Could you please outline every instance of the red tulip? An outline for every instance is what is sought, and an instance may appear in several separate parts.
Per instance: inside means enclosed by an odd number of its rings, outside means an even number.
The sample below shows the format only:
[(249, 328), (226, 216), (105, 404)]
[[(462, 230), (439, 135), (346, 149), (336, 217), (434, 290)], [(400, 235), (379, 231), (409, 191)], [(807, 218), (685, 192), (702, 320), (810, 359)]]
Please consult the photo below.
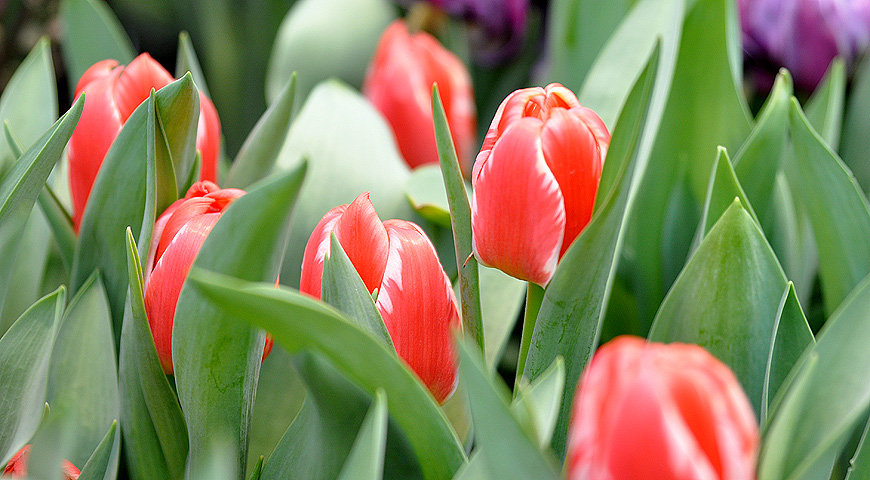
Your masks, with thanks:
[(376, 304), (399, 356), (404, 360), (430, 390), (438, 402), (443, 402), (456, 388), (456, 368), (451, 329), (461, 327), (456, 298), (450, 282), (439, 261), (434, 247), (424, 232), (414, 223), (402, 220), (380, 221), (367, 193), (363, 193), (350, 204), (337, 207), (328, 212), (318, 224), (310, 238), (303, 257), (300, 291), (320, 299), (324, 257), (330, 252), (330, 234), (334, 233), (370, 292), (378, 291)]
[(511, 275), (543, 286), (549, 282), (559, 259), (590, 220), (603, 164), (610, 138), (605, 125), (595, 112), (582, 106), (571, 91), (559, 84), (551, 84), (544, 88), (528, 88), (515, 91), (504, 100), (497, 111), (477, 158), (472, 176), (472, 226), (475, 257), (483, 264), (498, 268)]
[[(27, 478), (27, 464), (31, 448), (31, 445), (26, 445), (14, 455), (2, 472), (3, 476), (9, 475), (13, 478)], [(71, 462), (64, 460), (62, 466), (63, 480), (75, 480), (79, 478), (81, 472)]]
[(474, 146), (476, 117), (470, 76), (466, 68), (458, 58), (446, 49), (432, 36), (424, 32), (410, 34), (404, 22), (398, 19), (385, 30), (369, 67), (362, 90), (365, 95), (386, 118), (391, 126), (404, 159), (411, 168), (426, 164), (438, 164), (439, 160), (435, 139), (431, 101), (432, 83), (438, 84), (446, 115), (459, 159), (465, 173), (469, 173)]
[(758, 428), (752, 408), (734, 374), (723, 364), (699, 346), (683, 344), (655, 344), (636, 337), (620, 337), (600, 348), (584, 373), (575, 396), (568, 442), (568, 480), (666, 479), (671, 480), (747, 480), (755, 478), (755, 462), (759, 441)]
[[(90, 192), (104, 158), (120, 129), (137, 107), (148, 98), (152, 88), (158, 90), (173, 81), (173, 77), (147, 53), (142, 53), (127, 66), (119, 66), (116, 60), (104, 60), (93, 65), (83, 74), (76, 87), (75, 98), (86, 93), (86, 99), (81, 118), (69, 142), (68, 156), (70, 164), (70, 182), (74, 208), (74, 226), (78, 230)], [(197, 136), (197, 147), (202, 153), (201, 180), (217, 181), (217, 164), (221, 131), (217, 112), (211, 101), (200, 91), (200, 112)]]
[[(245, 192), (238, 189), (221, 189), (211, 181), (200, 181), (191, 186), (184, 198), (173, 203), (156, 221), (145, 271), (145, 292), (144, 297), (146, 312), (160, 362), (165, 373), (173, 374), (172, 353), (172, 331), (176, 306), (185, 279), (200, 249), (208, 235), (228, 206)], [(263, 357), (268, 356), (272, 345), (271, 337), (267, 336)]]

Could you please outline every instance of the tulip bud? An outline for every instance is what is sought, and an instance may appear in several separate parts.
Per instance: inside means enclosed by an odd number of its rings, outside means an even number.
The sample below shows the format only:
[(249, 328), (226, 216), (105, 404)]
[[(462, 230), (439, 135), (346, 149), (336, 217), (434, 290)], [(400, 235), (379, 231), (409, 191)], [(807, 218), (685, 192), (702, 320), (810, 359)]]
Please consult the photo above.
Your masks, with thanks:
[(412, 168), (426, 164), (438, 164), (439, 160), (435, 138), (431, 100), (432, 83), (438, 83), (452, 136), (460, 163), (467, 175), (470, 171), (475, 133), (476, 117), (470, 75), (460, 60), (445, 48), (432, 36), (424, 32), (411, 35), (403, 21), (397, 20), (385, 30), (369, 67), (362, 90), (365, 95), (389, 122), (395, 135), (399, 149), (408, 165)]
[[(104, 60), (93, 65), (83, 74), (76, 87), (75, 98), (86, 93), (86, 99), (80, 120), (69, 142), (70, 182), (74, 211), (74, 226), (78, 230), (90, 192), (104, 158), (120, 129), (137, 107), (148, 98), (152, 88), (158, 90), (173, 81), (173, 77), (147, 53), (142, 53), (127, 66), (119, 66), (115, 60)], [(197, 136), (197, 147), (202, 154), (201, 180), (217, 181), (217, 164), (221, 131), (217, 112), (211, 101), (199, 91), (200, 107)]]
[(461, 327), (457, 303), (451, 284), (439, 261), (434, 247), (424, 232), (414, 223), (402, 220), (390, 220), (381, 222), (366, 192), (357, 197), (350, 205), (343, 205), (330, 210), (317, 225), (309, 240), (304, 253), (300, 286), (301, 292), (320, 299), (324, 258), (330, 252), (330, 235), (334, 233), (369, 291), (378, 290), (376, 305), (399, 356), (409, 365), (438, 401), (443, 403), (456, 388), (456, 365), (451, 329)]
[[(31, 448), (31, 445), (26, 445), (14, 455), (2, 472), (3, 476), (9, 475), (13, 478), (20, 479), (27, 478), (27, 464)], [(62, 464), (62, 468), (63, 480), (75, 480), (79, 478), (81, 472), (71, 462), (64, 460)]]
[(619, 337), (599, 349), (584, 373), (575, 396), (569, 432), (567, 468), (569, 480), (671, 479), (678, 480), (713, 479), (746, 480), (755, 479), (755, 461), (759, 443), (758, 427), (750, 404), (733, 373), (704, 349), (695, 345), (649, 343), (638, 337)]
[(840, 55), (848, 64), (857, 58), (870, 42), (870, 2), (849, 0), (738, 0), (743, 33), (744, 47), (749, 60), (748, 65), (768, 71), (753, 71), (760, 74), (768, 73), (770, 85), (777, 67), (783, 66), (789, 69), (798, 87), (811, 91), (820, 82), (834, 57)]
[[(183, 284), (194, 261), (207, 236), (229, 205), (246, 192), (238, 189), (221, 189), (210, 181), (200, 181), (191, 186), (184, 198), (173, 203), (156, 221), (146, 264), (144, 302), (149, 323), (159, 359), (165, 373), (173, 374), (172, 353), (172, 332), (176, 307)], [(271, 350), (272, 342), (271, 337), (267, 336), (263, 356), (264, 360)]]
[(544, 88), (528, 88), (515, 91), (504, 100), (497, 111), (477, 158), (472, 176), (473, 191), (471, 213), (475, 257), (483, 264), (497, 268), (511, 275), (543, 286), (550, 281), (558, 261), (590, 220), (603, 164), (611, 137), (605, 125), (595, 112), (582, 106), (571, 91), (559, 84), (551, 84)]

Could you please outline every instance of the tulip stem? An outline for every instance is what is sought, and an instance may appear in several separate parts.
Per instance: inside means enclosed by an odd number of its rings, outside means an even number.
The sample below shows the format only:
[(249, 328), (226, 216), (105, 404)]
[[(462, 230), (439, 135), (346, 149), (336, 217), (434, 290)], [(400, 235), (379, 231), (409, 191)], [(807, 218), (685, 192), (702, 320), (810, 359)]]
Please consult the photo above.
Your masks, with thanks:
[(531, 342), (532, 336), (545, 291), (544, 288), (529, 281), (527, 290), (527, 294), (519, 355), (513, 393), (516, 396), (523, 374)]

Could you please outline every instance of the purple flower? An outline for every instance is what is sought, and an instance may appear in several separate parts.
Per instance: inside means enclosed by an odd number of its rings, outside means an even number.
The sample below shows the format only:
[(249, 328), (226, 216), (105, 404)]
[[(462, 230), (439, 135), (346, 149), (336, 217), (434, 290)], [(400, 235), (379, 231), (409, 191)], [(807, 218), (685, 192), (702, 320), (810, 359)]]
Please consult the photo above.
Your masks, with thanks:
[(870, 42), (870, 0), (739, 0), (739, 5), (745, 50), (750, 62), (774, 67), (783, 66), (790, 70), (798, 87), (813, 90), (823, 77), (832, 59), (838, 55), (850, 64)]

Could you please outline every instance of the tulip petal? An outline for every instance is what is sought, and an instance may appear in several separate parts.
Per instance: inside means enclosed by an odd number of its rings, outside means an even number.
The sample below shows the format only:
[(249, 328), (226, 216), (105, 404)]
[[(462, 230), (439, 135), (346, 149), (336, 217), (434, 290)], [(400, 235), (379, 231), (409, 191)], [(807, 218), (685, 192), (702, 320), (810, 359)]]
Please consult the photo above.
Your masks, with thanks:
[(472, 216), (474, 254), (481, 263), (497, 268), (515, 277), (545, 286), (552, 276), (558, 261), (566, 219), (564, 203), (557, 181), (545, 161), (541, 144), (542, 121), (535, 118), (521, 118), (510, 125), (497, 141), (488, 158), (478, 158), (477, 175), (473, 177)]
[(151, 89), (158, 90), (173, 81), (173, 76), (147, 53), (142, 53), (133, 60), (121, 73), (117, 78), (114, 87), (114, 97), (123, 122), (127, 120), (134, 110), (149, 96)]
[[(390, 241), (383, 223), (380, 220), (369, 197), (369, 192), (365, 192), (357, 197), (348, 207), (338, 220), (334, 229), (336, 236), (345, 252), (369, 291), (371, 293), (381, 285), (387, 263), (390, 250)], [(328, 245), (328, 235), (326, 239)]]
[(113, 76), (115, 67), (118, 67), (118, 61), (111, 59), (107, 59), (96, 63), (87, 69), (76, 85), (75, 96), (77, 98), (85, 87), (89, 84), (103, 79), (107, 77)]
[(198, 122), (197, 139), (197, 148), (201, 153), (201, 165), (200, 180), (217, 181), (217, 172), (218, 160), (221, 132), (221, 126), (217, 111), (211, 100), (200, 91), (199, 93), (200, 103), (200, 114)]
[(406, 362), (433, 394), (437, 401), (442, 402), (454, 391), (456, 384), (456, 361), (452, 338), (452, 329), (461, 327), (457, 303), (451, 284), (442, 268), (433, 245), (428, 238), (416, 224), (401, 220), (389, 220), (383, 223), (390, 238), (390, 250), (383, 281), (376, 303), (399, 356)]
[[(526, 103), (533, 102), (536, 97), (543, 97), (545, 93), (543, 89), (539, 87), (532, 87), (514, 91), (500, 104), (498, 108), (485, 138), (475, 166), (475, 170), (482, 154), (491, 151), (498, 137), (502, 135), (507, 127), (513, 123), (526, 115)], [(472, 176), (477, 176), (476, 170), (475, 171)]]
[(342, 205), (329, 210), (318, 223), (310, 236), (303, 255), (302, 267), (299, 291), (320, 300), (323, 266), (325, 256), (329, 253), (330, 245), (330, 236), (342, 214), (347, 210), (348, 205)]

